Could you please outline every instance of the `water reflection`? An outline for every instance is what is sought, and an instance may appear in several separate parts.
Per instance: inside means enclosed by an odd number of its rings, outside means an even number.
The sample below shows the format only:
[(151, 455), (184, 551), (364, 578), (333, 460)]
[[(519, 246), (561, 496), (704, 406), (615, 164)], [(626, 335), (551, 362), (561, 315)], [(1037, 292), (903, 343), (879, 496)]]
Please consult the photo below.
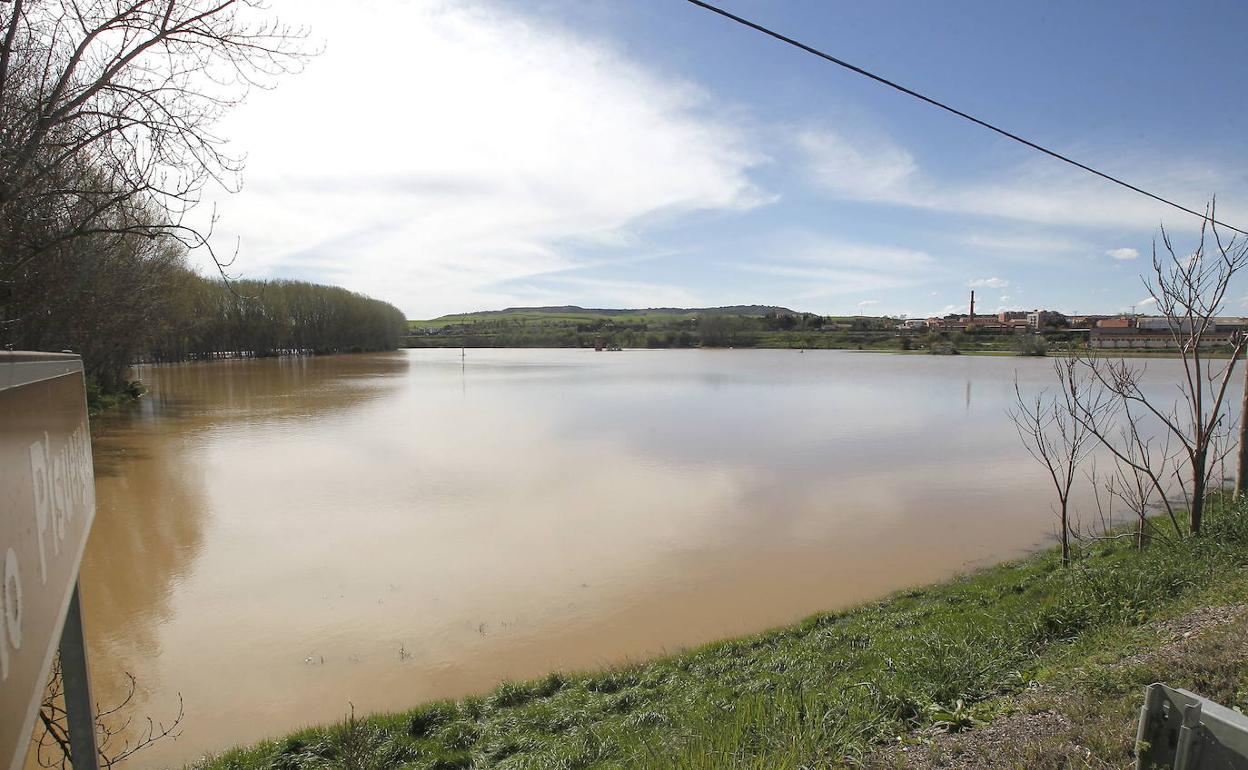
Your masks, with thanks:
[[(184, 738), (138, 761), (141, 766), (180, 763), (207, 751), (341, 716), (351, 700), (361, 711), (401, 708), (428, 698), (461, 695), (553, 669), (603, 665), (759, 629), (1021, 552), (1043, 541), (1052, 530), (1045, 485), (1004, 416), (1016, 375), (1025, 390), (1049, 381), (1047, 362), (1012, 358), (897, 356), (809, 351), (659, 351), (647, 352), (428, 350), (388, 355), (155, 367), (140, 372), (154, 390), (142, 407), (97, 431), (100, 514), (84, 566), (85, 600), (100, 691), (117, 670), (133, 671), (146, 687), (144, 709), (158, 715), (175, 710), (179, 691), (188, 705)], [(1167, 382), (1164, 363), (1149, 376)]]
[[(291, 417), (290, 398), (302, 404), (294, 413), (339, 412), (384, 394), (409, 363), (404, 356), (337, 357), (327, 366), (324, 360), (236, 361), (140, 368), (135, 372), (152, 390), (136, 407), (102, 416), (93, 421), (93, 447), (98, 503), (97, 516), (81, 568), (97, 698), (103, 704), (116, 703), (124, 696), (127, 672), (136, 675), (140, 685), (134, 701), (135, 708), (169, 718), (175, 712), (164, 686), (176, 684), (178, 676), (166, 676), (160, 666), (160, 626), (174, 618), (173, 599), (197, 560), (212, 513), (204, 491), (209, 483), (229, 483), (228, 478), (211, 479), (198, 454), (205, 436), (231, 423)], [(152, 704), (152, 692), (161, 692)]]
[(150, 436), (132, 427), (116, 426), (94, 440), (99, 507), (91, 539), (83, 560), (82, 579), (89, 588), (91, 611), (110, 618), (108, 623), (93, 625), (92, 642), (103, 646), (97, 667), (125, 657), (119, 653), (138, 651), (148, 656), (158, 652), (154, 628), (170, 615), (169, 600), (174, 587), (190, 567), (203, 543), (206, 522), (203, 488), (205, 481), (186, 456), (186, 447), (179, 441), (142, 441)]

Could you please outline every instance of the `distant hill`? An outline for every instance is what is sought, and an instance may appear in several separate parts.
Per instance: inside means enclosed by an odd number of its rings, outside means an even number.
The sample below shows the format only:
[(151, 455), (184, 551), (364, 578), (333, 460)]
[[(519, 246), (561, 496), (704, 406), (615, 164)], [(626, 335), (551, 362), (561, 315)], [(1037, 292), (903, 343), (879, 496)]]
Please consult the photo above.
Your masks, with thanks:
[(685, 308), (667, 307), (636, 309), (585, 308), (579, 306), (567, 305), (563, 306), (515, 307), (496, 310), (445, 315), (431, 320), (443, 323), (460, 323), (475, 320), (496, 319), (503, 316), (530, 318), (590, 318), (680, 316), (723, 315), (755, 316), (778, 315), (798, 315), (797, 311), (785, 307), (761, 305), (741, 305), (701, 308)]
[(560, 306), (516, 307), (472, 313), (453, 314), (427, 320), (409, 320), (408, 347), (581, 348), (618, 349), (633, 348), (748, 347), (752, 346), (806, 348), (822, 346), (860, 347), (882, 334), (890, 340), (898, 335), (896, 319), (860, 317), (837, 319), (770, 305), (739, 305), (697, 308), (663, 307), (628, 309), (596, 308), (567, 305)]

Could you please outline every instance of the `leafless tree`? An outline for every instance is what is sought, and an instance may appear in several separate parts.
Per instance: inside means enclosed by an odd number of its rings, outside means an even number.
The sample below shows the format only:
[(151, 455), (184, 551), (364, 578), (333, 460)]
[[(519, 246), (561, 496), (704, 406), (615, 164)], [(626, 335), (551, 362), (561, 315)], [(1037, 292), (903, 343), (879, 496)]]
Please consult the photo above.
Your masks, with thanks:
[[(1089, 463), (1092, 468), (1084, 474), (1094, 493), (1094, 503), (1100, 518), (1099, 532), (1084, 536), (1094, 539), (1118, 539), (1130, 535), (1140, 550), (1153, 540), (1166, 537), (1155, 526), (1149, 515), (1160, 509), (1165, 513), (1178, 537), (1183, 534), (1174, 501), (1165, 495), (1165, 481), (1183, 470), (1182, 454), (1173, 450), (1169, 434), (1143, 436), (1138, 421), (1123, 419), (1120, 424), (1114, 449), (1121, 451), (1123, 457), (1112, 456), (1111, 472), (1102, 474), (1094, 456)], [(1121, 531), (1121, 523), (1115, 516), (1115, 505), (1119, 505), (1133, 521), (1133, 528), (1128, 534)], [(1111, 401), (1108, 408), (1115, 408)]]
[(1167, 495), (1164, 479), (1182, 468), (1181, 457), (1173, 451), (1171, 437), (1168, 432), (1155, 437), (1142, 435), (1138, 421), (1124, 420), (1119, 429), (1119, 441), (1115, 444), (1124, 455), (1116, 464), (1116, 474), (1112, 477), (1109, 490), (1135, 517), (1136, 547), (1144, 548), (1153, 538), (1148, 518), (1155, 505), (1162, 506), (1177, 535), (1182, 533), (1173, 503)]
[[(210, 181), (235, 187), (242, 160), (227, 153), (215, 126), (226, 111), (240, 103), (252, 87), (269, 87), (277, 76), (298, 69), (305, 59), (306, 33), (269, 18), (262, 0), (14, 0), (0, 4), (0, 250), (0, 282), (67, 241), (105, 234), (177, 239), (188, 246), (207, 246), (207, 234), (186, 223), (185, 216)], [(161, 217), (146, 216), (155, 206)]]
[[(178, 711), (170, 723), (157, 722), (148, 716), (136, 725), (132, 705), (137, 688), (135, 678), (127, 672), (127, 691), (119, 702), (107, 708), (98, 708), (95, 715), (98, 762), (101, 767), (111, 768), (140, 752), (167, 738), (175, 739), (180, 733), (183, 711), (180, 695)], [(55, 659), (40, 711), (35, 736), (35, 758), (40, 766), (49, 770), (70, 770), (73, 766), (58, 655)]]
[(1057, 394), (1044, 390), (1031, 397), (1024, 396), (1019, 383), (1015, 382), (1016, 402), (1009, 414), (1028, 452), (1048, 473), (1058, 500), (1056, 512), (1059, 520), (1063, 566), (1070, 564), (1071, 519), (1070, 499), (1080, 466), (1094, 448), (1096, 442), (1085, 421), (1077, 418), (1078, 404), (1091, 411), (1103, 410), (1107, 404), (1103, 390), (1098, 383), (1082, 374), (1075, 359), (1070, 357), (1059, 357), (1054, 360), (1054, 370), (1061, 384)]
[[(1217, 326), (1233, 278), (1248, 262), (1248, 241), (1224, 240), (1217, 231), (1212, 205), (1206, 214), (1197, 246), (1190, 254), (1179, 255), (1164, 228), (1161, 232), (1161, 248), (1154, 244), (1151, 276), (1144, 283), (1166, 322), (1171, 345), (1177, 350), (1182, 366), (1178, 397), (1168, 403), (1164, 396), (1147, 392), (1141, 382), (1147, 366), (1124, 359), (1079, 355), (1078, 364), (1110, 394), (1113, 410), (1079, 396), (1071, 402), (1075, 418), (1127, 469), (1135, 483), (1144, 483), (1175, 520), (1171, 499), (1177, 490), (1188, 512), (1188, 530), (1192, 536), (1200, 535), (1205, 504), (1221, 461), (1232, 444), (1227, 395), (1239, 357), (1243, 354), (1248, 337), (1238, 331), (1222, 338)], [(1147, 437), (1151, 426), (1166, 437), (1160, 454), (1155, 440)], [(1211, 356), (1209, 348), (1220, 344), (1230, 356)]]

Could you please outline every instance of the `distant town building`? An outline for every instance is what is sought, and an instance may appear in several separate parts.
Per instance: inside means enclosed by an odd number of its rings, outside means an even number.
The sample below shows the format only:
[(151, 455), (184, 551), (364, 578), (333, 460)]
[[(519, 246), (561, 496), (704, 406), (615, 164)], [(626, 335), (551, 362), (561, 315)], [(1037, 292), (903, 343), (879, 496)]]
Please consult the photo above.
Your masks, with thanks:
[[(1161, 331), (1168, 332), (1173, 328), (1185, 334), (1190, 333), (1190, 322), (1184, 318), (1169, 318), (1162, 316), (1144, 316), (1137, 319), (1137, 327), (1143, 330)], [(1212, 331), (1235, 331), (1245, 329), (1248, 325), (1248, 320), (1240, 317), (1214, 317), (1212, 321)]]
[(1034, 310), (1027, 313), (1026, 317), (1028, 324), (1032, 329), (1039, 330), (1053, 326), (1058, 326), (1066, 324), (1068, 319), (1064, 314), (1055, 311), (1043, 310)]
[[(1088, 344), (1090, 348), (1107, 349), (1129, 349), (1133, 348), (1156, 349), (1177, 349), (1183, 341), (1182, 337), (1177, 338), (1169, 332), (1136, 328), (1099, 327), (1091, 330)], [(1232, 332), (1210, 332), (1203, 335), (1200, 342), (1200, 348), (1219, 347), (1232, 344)]]
[(1121, 329), (1134, 328), (1136, 324), (1134, 317), (1119, 317), (1115, 318), (1108, 318), (1100, 320), (1096, 323), (1096, 328), (1106, 328)]
[[(1191, 322), (1185, 318), (1168, 318), (1159, 316), (1108, 318), (1090, 332), (1089, 347), (1103, 349), (1125, 349), (1136, 348), (1159, 349), (1175, 349), (1185, 342), (1185, 337), (1191, 333)], [(1200, 348), (1213, 348), (1231, 345), (1237, 335), (1248, 332), (1248, 319), (1236, 317), (1219, 317), (1212, 319), (1210, 327), (1201, 334)]]
[(1022, 332), (1027, 330), (1028, 326), (1026, 319), (1022, 317), (1003, 321), (999, 316), (975, 316), (951, 314), (943, 317), (934, 317), (925, 319), (924, 323), (928, 329), (943, 331), (978, 331), (992, 333)]
[(1075, 316), (1070, 316), (1068, 320), (1070, 327), (1077, 329), (1090, 329), (1096, 326), (1102, 321), (1110, 318), (1110, 316), (1102, 315), (1077, 315)]

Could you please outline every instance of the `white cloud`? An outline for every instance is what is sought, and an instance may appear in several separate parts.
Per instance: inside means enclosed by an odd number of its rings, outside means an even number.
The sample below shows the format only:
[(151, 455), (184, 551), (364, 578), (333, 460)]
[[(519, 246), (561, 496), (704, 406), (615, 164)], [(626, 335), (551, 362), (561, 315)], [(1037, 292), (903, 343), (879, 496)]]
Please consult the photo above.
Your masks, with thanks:
[(797, 134), (798, 145), (813, 162), (811, 169), (817, 180), (830, 189), (851, 192), (857, 197), (885, 200), (892, 198), (919, 173), (915, 159), (901, 147), (883, 142), (852, 142), (833, 132), (808, 130)]
[(941, 269), (933, 256), (923, 251), (877, 244), (859, 243), (821, 237), (804, 237), (777, 250), (791, 256), (786, 263), (744, 263), (736, 266), (744, 271), (797, 280), (800, 286), (793, 288), (795, 299), (804, 300), (843, 294), (870, 294), (915, 286), (940, 274)]
[(971, 288), (980, 288), (1003, 289), (1009, 287), (1010, 283), (1008, 280), (996, 277), (973, 279), (967, 284)]
[(696, 87), (634, 62), (608, 45), (502, 11), (484, 1), (417, 0), (405, 5), (360, 4), (344, 14), (341, 3), (284, 0), (275, 10), (326, 37), (326, 52), (273, 92), (257, 93), (223, 128), (249, 156), (244, 192), (219, 199), (221, 248), (242, 236), (239, 270), (247, 275), (297, 275), (332, 282), (396, 302), (414, 317), (518, 303), (517, 287), (537, 276), (581, 267), (566, 245), (606, 248), (629, 242), (642, 221), (694, 210), (744, 210), (769, 200), (749, 179), (749, 169), (763, 161), (732, 121), (715, 113), (708, 97)]
[(879, 300), (864, 300), (857, 303), (857, 307), (863, 309), (879, 304)]
[[(997, 177), (962, 180), (936, 178), (925, 172), (910, 151), (881, 136), (851, 137), (830, 130), (810, 130), (798, 133), (796, 143), (816, 183), (840, 198), (1056, 225), (1131, 227), (1152, 232), (1163, 221), (1173, 230), (1196, 228), (1200, 221), (1159, 203), (1046, 158), (1029, 159), (1000, 173)], [(1176, 163), (1164, 168), (1149, 168), (1129, 163), (1138, 184), (1161, 190), (1199, 206), (1211, 193), (1226, 189), (1227, 178), (1207, 168)], [(1235, 213), (1248, 209), (1243, 200), (1219, 199), (1219, 220), (1236, 221)]]
[(796, 299), (805, 300), (834, 295), (870, 293), (903, 288), (915, 285), (915, 280), (901, 276), (860, 270), (748, 263), (737, 266), (744, 271), (784, 278), (794, 279), (800, 286), (792, 293)]
[(1133, 305), (1121, 307), (1118, 312), (1122, 314), (1135, 313), (1145, 314), (1155, 311), (1156, 300), (1150, 296), (1137, 301)]
[(1138, 258), (1139, 252), (1136, 248), (1123, 247), (1109, 250), (1104, 253), (1116, 260), (1129, 260)]
[[(670, 285), (639, 281), (600, 279), (561, 274), (546, 277), (541, 288), (533, 287), (520, 295), (524, 305), (557, 305), (580, 304), (588, 294), (597, 297), (608, 307), (643, 308), (648, 307), (697, 307), (708, 304), (698, 296), (680, 287)], [(572, 287), (566, 291), (559, 286)]]
[(868, 244), (822, 238), (817, 238), (809, 241), (795, 250), (795, 258), (804, 262), (868, 269), (878, 271), (908, 271), (930, 269), (936, 262), (930, 254), (919, 250), (874, 244)]
[(991, 234), (975, 233), (964, 237), (964, 242), (971, 246), (988, 251), (1029, 254), (1065, 254), (1087, 250), (1087, 246), (1078, 240), (1048, 235), (1022, 234)]

